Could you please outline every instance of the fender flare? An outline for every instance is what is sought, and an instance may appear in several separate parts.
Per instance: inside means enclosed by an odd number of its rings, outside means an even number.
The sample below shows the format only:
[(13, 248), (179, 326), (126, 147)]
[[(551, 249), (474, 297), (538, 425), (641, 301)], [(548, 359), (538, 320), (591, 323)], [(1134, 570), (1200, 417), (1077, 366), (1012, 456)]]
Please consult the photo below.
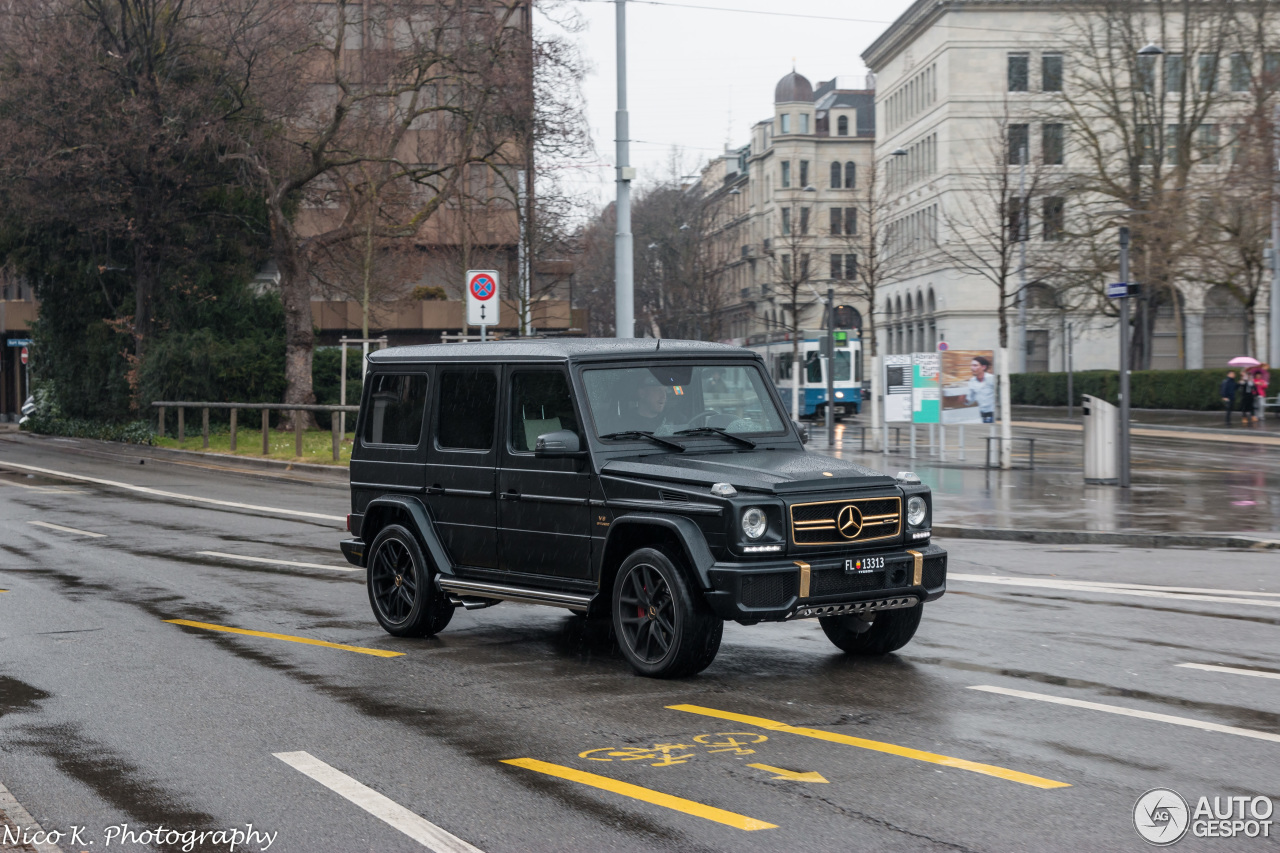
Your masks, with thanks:
[(436, 532), (428, 510), (421, 500), (415, 497), (406, 495), (388, 495), (377, 498), (369, 503), (365, 510), (365, 522), (367, 526), (369, 516), (376, 514), (379, 509), (389, 509), (408, 513), (420, 537), (437, 572), (442, 575), (450, 576), (454, 575), (453, 567), (447, 553)]
[(627, 514), (615, 518), (611, 523), (605, 545), (607, 551), (615, 533), (621, 527), (638, 525), (663, 527), (673, 532), (681, 544), (685, 556), (704, 590), (712, 588), (710, 572), (716, 561), (707, 544), (702, 530), (691, 520), (685, 517), (654, 514)]

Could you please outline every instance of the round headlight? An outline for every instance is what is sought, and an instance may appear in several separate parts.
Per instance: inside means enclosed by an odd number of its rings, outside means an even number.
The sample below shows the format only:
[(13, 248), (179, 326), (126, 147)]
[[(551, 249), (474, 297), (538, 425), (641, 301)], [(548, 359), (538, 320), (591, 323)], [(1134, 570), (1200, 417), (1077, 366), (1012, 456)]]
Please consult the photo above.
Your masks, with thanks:
[(758, 507), (750, 507), (743, 512), (741, 522), (743, 532), (749, 540), (756, 540), (762, 537), (767, 529), (767, 516), (763, 509)]
[(907, 520), (910, 526), (917, 527), (921, 525), (925, 521), (927, 513), (927, 506), (925, 501), (922, 497), (914, 496), (907, 501)]

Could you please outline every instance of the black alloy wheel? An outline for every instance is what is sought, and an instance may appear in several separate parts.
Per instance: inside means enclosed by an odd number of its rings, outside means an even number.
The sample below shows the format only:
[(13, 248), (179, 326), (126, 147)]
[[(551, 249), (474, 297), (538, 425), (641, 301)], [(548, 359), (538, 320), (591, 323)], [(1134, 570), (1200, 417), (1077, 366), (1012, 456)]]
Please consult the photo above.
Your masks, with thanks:
[(691, 595), (685, 574), (669, 556), (657, 549), (645, 548), (636, 551), (621, 565), (614, 583), (612, 617), (620, 649), (637, 673), (648, 677), (673, 678), (697, 673), (710, 665), (718, 650), (724, 624), (710, 610), (700, 596)]
[(391, 635), (401, 637), (420, 637), (433, 635), (444, 628), (452, 618), (453, 608), (433, 584), (430, 570), (416, 538), (402, 525), (389, 525), (381, 530), (371, 546), (367, 574), (367, 587), (371, 606), (380, 625)]
[(913, 637), (921, 621), (923, 606), (922, 602), (910, 608), (881, 611), (869, 615), (870, 620), (854, 614), (822, 617), (818, 620), (824, 632), (830, 641), (844, 652), (857, 655), (882, 655), (896, 651), (908, 644)]

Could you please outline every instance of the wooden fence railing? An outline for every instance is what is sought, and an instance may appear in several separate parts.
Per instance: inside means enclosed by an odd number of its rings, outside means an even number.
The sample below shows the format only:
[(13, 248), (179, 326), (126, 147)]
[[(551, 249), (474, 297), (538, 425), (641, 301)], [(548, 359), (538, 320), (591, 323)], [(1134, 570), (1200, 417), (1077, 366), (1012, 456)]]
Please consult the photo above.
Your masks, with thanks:
[[(209, 448), (209, 413), (211, 409), (230, 410), (230, 451), (235, 452), (237, 445), (237, 414), (239, 410), (260, 410), (262, 419), (262, 455), (269, 454), (269, 415), (271, 411), (300, 411), (341, 413), (345, 412), (358, 413), (359, 406), (303, 404), (246, 403), (224, 403), (181, 401), (160, 401), (151, 403), (158, 411), (158, 434), (164, 435), (166, 409), (173, 408), (177, 410), (177, 438), (180, 443), (185, 442), (185, 426), (184, 413), (187, 408), (201, 409), (203, 448)], [(342, 437), (339, 417), (332, 417), (332, 453), (334, 462), (339, 460)], [(301, 459), (303, 438), (302, 419), (294, 419), (295, 456)]]

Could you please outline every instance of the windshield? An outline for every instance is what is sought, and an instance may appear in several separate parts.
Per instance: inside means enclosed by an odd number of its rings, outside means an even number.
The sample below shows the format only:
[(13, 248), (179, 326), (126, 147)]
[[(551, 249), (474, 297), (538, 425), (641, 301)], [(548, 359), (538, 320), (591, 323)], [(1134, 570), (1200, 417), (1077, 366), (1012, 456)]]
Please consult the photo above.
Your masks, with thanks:
[(651, 432), (656, 435), (671, 435), (681, 430), (703, 427), (716, 427), (732, 433), (780, 433), (786, 430), (785, 421), (772, 400), (760, 370), (754, 365), (692, 364), (685, 363), (644, 367), (589, 369), (584, 371), (584, 383), (597, 435), (637, 431)]

